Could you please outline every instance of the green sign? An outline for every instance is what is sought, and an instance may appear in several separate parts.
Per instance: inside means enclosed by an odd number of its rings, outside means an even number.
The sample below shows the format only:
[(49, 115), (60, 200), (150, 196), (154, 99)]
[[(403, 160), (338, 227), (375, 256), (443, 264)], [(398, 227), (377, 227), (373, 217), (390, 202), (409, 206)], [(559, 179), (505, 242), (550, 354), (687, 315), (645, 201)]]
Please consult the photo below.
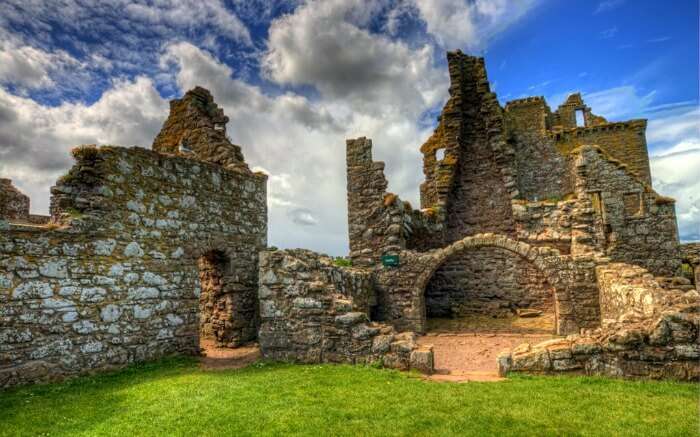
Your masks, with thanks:
[(390, 267), (395, 267), (399, 266), (399, 256), (397, 255), (382, 255), (381, 259), (383, 266)]

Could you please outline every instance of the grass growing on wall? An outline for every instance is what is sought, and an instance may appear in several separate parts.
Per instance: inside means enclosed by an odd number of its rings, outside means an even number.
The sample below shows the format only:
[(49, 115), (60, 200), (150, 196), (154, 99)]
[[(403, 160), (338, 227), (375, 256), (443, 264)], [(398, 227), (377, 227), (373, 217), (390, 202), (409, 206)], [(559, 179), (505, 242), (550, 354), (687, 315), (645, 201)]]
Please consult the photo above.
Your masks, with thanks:
[(155, 364), (137, 366), (115, 374), (84, 378), (65, 383), (0, 392), (0, 435), (100, 436), (105, 435), (149, 436), (234, 435), (382, 435), (598, 435), (663, 436), (696, 435), (699, 423), (697, 387), (691, 384), (664, 382), (645, 382), (579, 377), (514, 377), (504, 382), (455, 384), (424, 381), (413, 375), (367, 367), (338, 365), (304, 366), (259, 363), (243, 370), (204, 372), (191, 359), (174, 359)]

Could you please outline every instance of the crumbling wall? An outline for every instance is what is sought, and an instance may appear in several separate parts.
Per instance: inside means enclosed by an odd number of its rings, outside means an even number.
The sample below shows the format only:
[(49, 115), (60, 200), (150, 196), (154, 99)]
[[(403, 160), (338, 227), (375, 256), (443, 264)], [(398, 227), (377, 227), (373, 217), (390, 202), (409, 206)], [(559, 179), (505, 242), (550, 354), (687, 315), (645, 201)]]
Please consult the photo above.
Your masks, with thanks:
[(665, 288), (648, 274), (637, 267), (624, 264), (612, 264), (598, 267), (601, 285), (601, 304), (606, 317), (601, 327), (578, 334), (533, 345), (525, 343), (499, 356), (499, 374), (504, 375), (510, 372), (545, 373), (559, 373), (563, 372), (622, 377), (665, 378), (684, 380), (700, 380), (700, 295), (687, 284), (680, 288)]
[(0, 178), (0, 220), (27, 220), (29, 216), (30, 201), (29, 197), (22, 193), (15, 187), (13, 185), (11, 179)]
[(682, 261), (688, 264), (692, 270), (693, 276), (693, 280), (697, 290), (700, 291), (700, 243), (687, 243), (681, 245), (681, 251)]
[(626, 166), (610, 158), (599, 148), (588, 146), (576, 150), (577, 182), (577, 194), (580, 200), (588, 196), (596, 216), (598, 245), (614, 260), (642, 266), (658, 276), (674, 276), (680, 266), (680, 257), (677, 225), (673, 200), (659, 195), (629, 172)]
[[(183, 157), (167, 156), (144, 149), (106, 146), (78, 148), (74, 153), (77, 163), (53, 188), (52, 210), (56, 223), (41, 227), (0, 222), (0, 387), (54, 380), (68, 376), (117, 367), (174, 353), (197, 353), (199, 343), (200, 283), (197, 259), (214, 250), (223, 252), (230, 261), (230, 287), (236, 294), (257, 296), (257, 253), (266, 246), (266, 177), (261, 174), (228, 171), (216, 165)], [(231, 337), (220, 339), (235, 343), (236, 327), (224, 321)]]
[(347, 189), (350, 256), (355, 266), (371, 266), (380, 262), (382, 255), (395, 254), (408, 247), (423, 250), (438, 246), (442, 243), (443, 217), (437, 209), (430, 209), (423, 211), (413, 210), (409, 202), (402, 202), (397, 195), (387, 192), (388, 183), (384, 174), (384, 163), (372, 160), (372, 140), (362, 137), (357, 139), (351, 139), (346, 141), (347, 167)]
[(398, 334), (390, 325), (369, 322), (370, 308), (374, 303), (371, 273), (364, 270), (334, 266), (331, 258), (305, 250), (263, 251), (260, 256), (260, 284), (259, 293), (262, 323), (260, 328), (259, 341), (264, 356), (273, 359), (306, 363), (336, 362), (341, 363), (366, 364), (379, 362), (387, 367), (405, 369), (413, 368), (428, 373), (433, 372), (433, 356), (431, 348), (420, 348), (415, 342), (415, 335), (411, 333)]

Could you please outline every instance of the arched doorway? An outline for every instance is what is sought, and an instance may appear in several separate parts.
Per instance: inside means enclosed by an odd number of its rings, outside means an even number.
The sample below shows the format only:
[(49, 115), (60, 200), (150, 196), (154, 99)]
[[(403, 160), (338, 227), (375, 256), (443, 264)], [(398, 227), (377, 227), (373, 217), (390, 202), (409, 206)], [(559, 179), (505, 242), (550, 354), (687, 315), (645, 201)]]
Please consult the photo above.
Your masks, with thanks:
[[(497, 357), (500, 352), (523, 343), (536, 343), (566, 333), (575, 326), (575, 319), (571, 313), (560, 314), (563, 302), (569, 302), (567, 282), (558, 275), (566, 269), (566, 262), (555, 248), (537, 247), (511, 239), (503, 235), (481, 234), (462, 239), (445, 248), (421, 255), (420, 262), (427, 266), (416, 278), (415, 303), (422, 312), (421, 326), (426, 335), (418, 339), (420, 343), (433, 346), (437, 378), (460, 380), (469, 379), (483, 380), (497, 378)], [(435, 334), (432, 319), (456, 320), (452, 326), (448, 325), (445, 333)], [(531, 318), (522, 316), (529, 311), (537, 316)], [(538, 319), (535, 324), (526, 319)]]
[(515, 333), (552, 334), (556, 332), (556, 309), (553, 289), (542, 272), (528, 260), (509, 250), (499, 247), (468, 248), (447, 258), (435, 271), (425, 286), (426, 331), (511, 332)]

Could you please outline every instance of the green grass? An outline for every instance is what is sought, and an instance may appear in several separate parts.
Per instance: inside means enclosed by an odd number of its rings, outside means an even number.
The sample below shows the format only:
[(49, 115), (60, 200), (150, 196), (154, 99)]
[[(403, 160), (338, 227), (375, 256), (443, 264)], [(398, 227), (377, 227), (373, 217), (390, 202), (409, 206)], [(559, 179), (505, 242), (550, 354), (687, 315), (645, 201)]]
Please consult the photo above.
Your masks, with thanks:
[(504, 382), (455, 384), (424, 381), (413, 375), (358, 366), (259, 364), (239, 371), (202, 372), (192, 359), (171, 359), (160, 363), (136, 366), (118, 373), (77, 379), (66, 383), (17, 389), (0, 393), (0, 435), (117, 435), (136, 436), (159, 435), (236, 435), (375, 435), (571, 435), (690, 436), (698, 433), (698, 391), (696, 385), (666, 382), (641, 382), (581, 377), (513, 377)]

